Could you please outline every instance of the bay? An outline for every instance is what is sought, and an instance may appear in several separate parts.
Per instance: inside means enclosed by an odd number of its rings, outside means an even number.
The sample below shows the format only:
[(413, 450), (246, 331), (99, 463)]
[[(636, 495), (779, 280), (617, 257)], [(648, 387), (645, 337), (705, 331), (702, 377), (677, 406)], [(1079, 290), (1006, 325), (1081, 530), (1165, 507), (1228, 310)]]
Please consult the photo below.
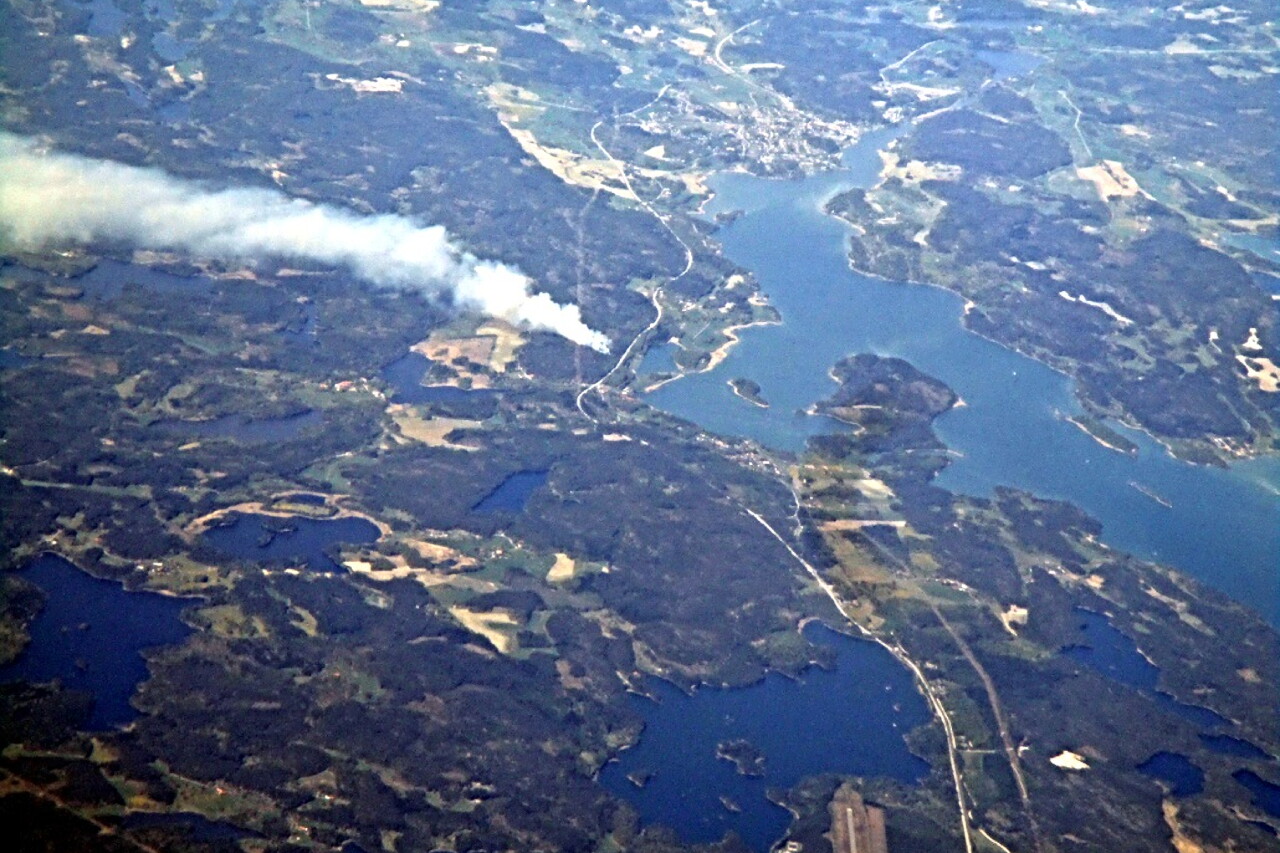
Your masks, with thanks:
[[(911, 784), (927, 773), (930, 765), (910, 751), (903, 737), (912, 729), (929, 721), (930, 714), (908, 671), (880, 646), (812, 624), (805, 629), (806, 638), (836, 650), (834, 669), (808, 668), (794, 681), (774, 672), (755, 685), (731, 690), (707, 688), (688, 696), (666, 681), (650, 681), (652, 697), (632, 696), (632, 705), (646, 721), (640, 741), (601, 771), (600, 782), (609, 791), (633, 804), (644, 824), (659, 823), (671, 827), (687, 842), (708, 843), (720, 840), (729, 831), (736, 833), (752, 850), (765, 851), (788, 829), (790, 813), (767, 798), (768, 789), (785, 790), (809, 775), (836, 773), (889, 777)], [(722, 743), (745, 740), (764, 758), (760, 775), (745, 776), (716, 752)]]
[[(1103, 522), (1103, 541), (1122, 550), (1179, 568), (1256, 610), (1273, 624), (1280, 624), (1280, 458), (1240, 461), (1226, 470), (1180, 462), (1144, 433), (1108, 423), (1139, 446), (1133, 456), (1106, 449), (1065, 419), (1081, 412), (1069, 377), (964, 329), (962, 299), (942, 289), (873, 278), (850, 270), (847, 260), (848, 225), (822, 212), (827, 199), (847, 188), (872, 186), (881, 165), (877, 152), (893, 138), (892, 130), (869, 134), (846, 154), (843, 168), (795, 180), (765, 179), (737, 172), (714, 176), (708, 214), (740, 212), (718, 235), (728, 259), (754, 272), (783, 319), (780, 325), (743, 329), (740, 343), (715, 370), (664, 385), (646, 397), (650, 403), (717, 433), (754, 439), (767, 447), (799, 453), (810, 436), (840, 428), (830, 420), (803, 413), (836, 388), (828, 371), (842, 356), (861, 352), (900, 357), (951, 385), (967, 404), (938, 418), (935, 429), (956, 456), (937, 484), (958, 493), (987, 497), (998, 484), (1076, 504)], [(772, 406), (765, 409), (739, 401), (725, 383), (731, 376), (755, 380)]]

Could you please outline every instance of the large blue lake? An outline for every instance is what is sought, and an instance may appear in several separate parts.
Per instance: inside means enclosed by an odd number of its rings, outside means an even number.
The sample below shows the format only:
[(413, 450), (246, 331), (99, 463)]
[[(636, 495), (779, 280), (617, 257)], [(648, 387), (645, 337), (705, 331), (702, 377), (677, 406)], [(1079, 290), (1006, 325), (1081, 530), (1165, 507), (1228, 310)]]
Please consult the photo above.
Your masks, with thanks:
[[(880, 646), (811, 624), (805, 632), (808, 639), (836, 648), (835, 669), (808, 668), (795, 682), (775, 673), (751, 687), (734, 690), (704, 689), (690, 697), (668, 683), (654, 680), (649, 686), (657, 699), (633, 696), (633, 705), (647, 723), (639, 742), (600, 772), (601, 784), (636, 807), (643, 823), (662, 823), (674, 828), (686, 842), (714, 842), (733, 830), (754, 850), (765, 850), (785, 832), (792, 816), (765, 797), (768, 788), (787, 789), (807, 776), (822, 772), (891, 777), (908, 783), (928, 772), (928, 765), (908, 750), (903, 737), (909, 730), (928, 721), (931, 716), (908, 671)], [(730, 761), (717, 757), (717, 746), (733, 740), (746, 740), (764, 754), (763, 776), (743, 776)]]
[(126, 724), (138, 714), (129, 702), (138, 684), (148, 676), (142, 652), (150, 647), (181, 643), (191, 631), (180, 619), (180, 612), (193, 601), (144, 592), (129, 592), (118, 582), (92, 577), (59, 556), (43, 555), (22, 570), (20, 576), (41, 588), (47, 594), (44, 606), (29, 627), (30, 643), (17, 660), (0, 669), (0, 681), (59, 682), (67, 689), (88, 691), (95, 699), (88, 727), (92, 730), (103, 730)]
[[(875, 279), (852, 272), (846, 262), (848, 226), (821, 211), (826, 200), (844, 188), (872, 186), (881, 164), (876, 153), (892, 136), (869, 134), (846, 155), (845, 168), (799, 180), (767, 180), (736, 172), (715, 177), (708, 213), (742, 212), (717, 235), (729, 259), (753, 271), (782, 316), (783, 324), (744, 330), (741, 342), (716, 370), (670, 383), (647, 396), (650, 403), (719, 433), (752, 438), (769, 447), (799, 452), (810, 435), (833, 429), (833, 422), (801, 413), (836, 388), (827, 371), (842, 357), (859, 351), (901, 357), (951, 385), (967, 404), (938, 418), (936, 430), (957, 456), (938, 484), (957, 492), (986, 497), (996, 485), (1015, 486), (1043, 497), (1069, 500), (1101, 520), (1107, 544), (1178, 567), (1256, 609), (1273, 624), (1280, 623), (1280, 459), (1249, 460), (1223, 470), (1178, 462), (1146, 435), (1111, 424), (1140, 446), (1135, 456), (1107, 450), (1062, 417), (1081, 412), (1069, 378), (962, 328), (963, 300), (944, 290)], [(737, 399), (725, 382), (734, 376), (756, 380), (772, 407), (764, 409)], [(1145, 492), (1153, 493), (1172, 505), (1168, 508)]]

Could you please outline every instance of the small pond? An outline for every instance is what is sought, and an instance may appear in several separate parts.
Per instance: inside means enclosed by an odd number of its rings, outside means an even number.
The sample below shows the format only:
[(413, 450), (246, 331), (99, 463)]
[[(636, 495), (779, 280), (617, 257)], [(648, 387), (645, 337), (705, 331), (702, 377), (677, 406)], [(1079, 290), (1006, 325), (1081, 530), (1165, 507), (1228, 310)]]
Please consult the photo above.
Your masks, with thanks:
[(1160, 781), (1173, 797), (1184, 797), (1200, 793), (1203, 789), (1204, 777), (1203, 771), (1183, 755), (1163, 751), (1157, 753), (1137, 767), (1138, 771)]
[(1219, 754), (1255, 760), (1267, 760), (1271, 758), (1266, 752), (1248, 741), (1222, 734), (1200, 734), (1199, 738), (1207, 748)]
[(532, 494), (546, 483), (549, 474), (547, 470), (518, 471), (508, 477), (492, 491), (472, 507), (472, 511), (482, 514), (504, 513), (518, 513), (522, 511)]
[(200, 814), (189, 812), (132, 812), (125, 815), (120, 824), (122, 830), (140, 830), (154, 828), (171, 828), (181, 831), (192, 841), (199, 843), (234, 842), (248, 838), (261, 838), (261, 834), (221, 821), (214, 821)]
[(458, 403), (496, 400), (498, 392), (487, 389), (467, 389), (446, 385), (423, 385), (423, 379), (433, 362), (418, 353), (412, 352), (393, 362), (382, 370), (382, 377), (394, 387), (393, 403), (407, 404)]

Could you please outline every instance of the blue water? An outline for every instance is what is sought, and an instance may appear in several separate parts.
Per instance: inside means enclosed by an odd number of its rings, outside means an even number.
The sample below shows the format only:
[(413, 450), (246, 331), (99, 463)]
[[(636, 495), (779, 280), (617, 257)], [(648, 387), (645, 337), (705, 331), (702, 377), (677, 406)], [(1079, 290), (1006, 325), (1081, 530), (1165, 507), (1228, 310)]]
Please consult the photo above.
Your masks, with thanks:
[(92, 12), (88, 28), (88, 34), (92, 36), (111, 38), (117, 36), (121, 33), (124, 23), (129, 16), (110, 0), (93, 0), (85, 5)]
[[(928, 764), (908, 751), (902, 736), (931, 717), (908, 672), (881, 647), (812, 624), (805, 632), (810, 640), (832, 646), (838, 654), (834, 670), (807, 669), (796, 682), (774, 673), (748, 688), (725, 690), (706, 688), (690, 697), (664, 681), (649, 682), (658, 701), (636, 696), (631, 700), (647, 724), (639, 742), (600, 772), (603, 787), (634, 805), (645, 825), (659, 823), (674, 828), (683, 840), (696, 843), (717, 841), (729, 831), (737, 832), (752, 849), (764, 851), (787, 830), (791, 814), (766, 799), (766, 789), (790, 787), (806, 776), (826, 772), (888, 777), (912, 783), (928, 772)], [(764, 753), (764, 777), (743, 777), (730, 762), (716, 757), (718, 744), (744, 738)], [(635, 786), (628, 775), (653, 773), (643, 788)], [(742, 809), (732, 813), (720, 800), (723, 795)]]
[(1181, 797), (1197, 794), (1203, 790), (1204, 774), (1202, 770), (1183, 755), (1166, 752), (1159, 752), (1137, 767), (1139, 772), (1159, 780), (1167, 786), (1172, 796)]
[(204, 533), (203, 539), (213, 547), (235, 558), (254, 561), (300, 563), (315, 571), (346, 571), (326, 554), (326, 549), (337, 544), (375, 543), (380, 534), (376, 526), (361, 518), (315, 519), (300, 517), (280, 518), (251, 514), (236, 514), (230, 523), (211, 528)]
[(1264, 779), (1252, 770), (1243, 769), (1232, 774), (1233, 778), (1250, 791), (1253, 796), (1253, 803), (1274, 817), (1280, 817), (1280, 786)]
[(318, 342), (318, 323), (317, 310), (314, 302), (307, 302), (303, 307), (302, 323), (295, 328), (287, 327), (281, 330), (279, 334), (289, 343), (295, 345), (314, 344)]
[(675, 357), (676, 346), (670, 343), (662, 343), (649, 347), (636, 369), (637, 375), (642, 375), (661, 373), (674, 373), (677, 369)]
[(152, 39), (152, 46), (157, 55), (166, 62), (171, 63), (179, 62), (185, 59), (193, 46), (192, 42), (184, 41), (167, 32), (162, 31), (155, 34)]
[(423, 385), (422, 381), (432, 362), (417, 352), (410, 352), (382, 369), (382, 377), (394, 387), (392, 402), (403, 404), (459, 403), (495, 397), (498, 392), (487, 389), (466, 389), (444, 385)]
[(137, 83), (132, 80), (126, 79), (120, 81), (124, 88), (129, 101), (141, 109), (149, 110), (153, 105), (150, 97), (145, 89)]
[(1001, 81), (1029, 73), (1045, 62), (1045, 58), (1035, 54), (1018, 51), (977, 50), (973, 53), (980, 61), (992, 67), (995, 72), (992, 79), (996, 81)]
[(216, 9), (204, 20), (211, 22), (223, 21), (229, 18), (236, 5), (237, 0), (216, 0)]
[(1263, 259), (1280, 265), (1280, 234), (1273, 230), (1269, 233), (1237, 233), (1223, 235), (1223, 241), (1229, 245), (1252, 253)]
[(262, 838), (259, 833), (221, 821), (213, 821), (202, 815), (192, 812), (129, 812), (122, 819), (120, 825), (123, 830), (138, 830), (159, 827), (176, 828), (184, 831), (184, 836), (197, 843), (212, 843), (224, 841), (236, 841), (247, 838)]
[(163, 121), (170, 124), (178, 124), (186, 122), (190, 118), (191, 112), (190, 104), (186, 101), (171, 101), (156, 109), (157, 116)]
[[(959, 455), (937, 483), (958, 493), (987, 497), (997, 484), (1018, 487), (1043, 497), (1069, 500), (1102, 521), (1106, 544), (1181, 568), (1280, 624), (1280, 587), (1274, 567), (1280, 563), (1280, 459), (1251, 460), (1223, 469), (1194, 466), (1176, 460), (1145, 435), (1111, 424), (1140, 447), (1134, 456), (1108, 451), (1062, 417), (1081, 411), (1067, 377), (963, 329), (961, 299), (947, 291), (866, 277), (850, 271), (846, 256), (847, 226), (821, 212), (824, 202), (841, 189), (872, 184), (880, 167), (876, 152), (893, 134), (870, 134), (846, 154), (844, 169), (797, 180), (767, 180), (736, 172), (716, 176), (711, 183), (717, 194), (707, 213), (743, 212), (718, 235), (728, 258), (754, 272), (783, 319), (782, 325), (752, 328), (716, 370), (670, 383), (646, 397), (652, 404), (722, 434), (752, 438), (769, 447), (800, 452), (809, 436), (833, 429), (829, 420), (804, 416), (803, 411), (836, 388), (827, 373), (838, 359), (858, 351), (901, 357), (949, 384), (967, 403), (936, 420), (938, 435)], [(725, 383), (732, 376), (755, 380), (773, 405), (766, 410), (737, 400)], [(1135, 482), (1174, 504), (1168, 509), (1133, 486)]]
[(228, 415), (214, 419), (202, 421), (166, 420), (153, 423), (153, 428), (188, 435), (211, 438), (227, 437), (248, 442), (275, 442), (284, 441), (295, 437), (307, 428), (319, 425), (323, 420), (321, 413), (313, 410), (284, 417), (251, 420), (242, 415)]
[(1280, 275), (1271, 274), (1259, 271), (1252, 271), (1251, 276), (1263, 291), (1272, 295), (1273, 300), (1280, 296)]
[(14, 350), (6, 348), (0, 348), (0, 369), (11, 369), (23, 366), (30, 363), (33, 363), (36, 359), (24, 355)]
[(1198, 737), (1209, 749), (1220, 754), (1258, 760), (1267, 760), (1272, 758), (1268, 754), (1254, 744), (1244, 740), (1226, 735), (1210, 735), (1202, 734)]
[(148, 676), (141, 650), (151, 647), (181, 643), (191, 631), (180, 619), (180, 611), (192, 602), (153, 593), (126, 591), (119, 583), (90, 576), (62, 558), (47, 554), (32, 561), (20, 574), (46, 592), (46, 604), (29, 627), (31, 642), (16, 661), (0, 670), (0, 680), (41, 683), (58, 679), (65, 688), (88, 691), (96, 701), (87, 727), (91, 730), (104, 730), (127, 724), (138, 714), (129, 702), (138, 684)]
[(523, 471), (512, 474), (471, 508), (475, 513), (488, 514), (503, 512), (520, 513), (534, 492), (545, 484), (549, 473), (546, 469), (538, 471)]
[(1229, 721), (1207, 708), (1182, 703), (1157, 689), (1159, 670), (1141, 654), (1133, 640), (1110, 624), (1106, 617), (1088, 610), (1076, 609), (1075, 615), (1078, 619), (1079, 635), (1074, 642), (1063, 650), (1063, 655), (1088, 666), (1122, 684), (1137, 689), (1163, 709), (1201, 727), (1212, 727), (1228, 725)]
[(182, 276), (130, 263), (104, 258), (85, 274), (71, 280), (74, 285), (83, 288), (86, 296), (98, 302), (108, 302), (119, 297), (126, 285), (134, 285), (150, 290), (169, 292), (186, 292), (197, 293), (205, 290), (210, 282), (202, 276)]

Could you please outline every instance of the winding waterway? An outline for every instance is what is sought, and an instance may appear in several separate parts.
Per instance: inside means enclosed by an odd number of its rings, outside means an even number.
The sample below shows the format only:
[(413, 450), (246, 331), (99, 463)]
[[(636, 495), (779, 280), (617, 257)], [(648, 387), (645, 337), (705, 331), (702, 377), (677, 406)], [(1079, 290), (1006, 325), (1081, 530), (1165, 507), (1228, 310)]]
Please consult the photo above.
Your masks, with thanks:
[[(1107, 544), (1177, 567), (1255, 609), (1274, 624), (1280, 623), (1280, 459), (1248, 460), (1223, 470), (1179, 462), (1145, 435), (1110, 423), (1140, 447), (1134, 456), (1107, 450), (1063, 417), (1080, 412), (1069, 377), (963, 329), (963, 300), (941, 289), (880, 280), (852, 272), (847, 264), (847, 225), (821, 212), (826, 199), (847, 188), (872, 186), (881, 165), (876, 153), (892, 136), (871, 133), (846, 154), (844, 168), (797, 180), (770, 180), (739, 173), (721, 174), (710, 182), (716, 194), (707, 212), (741, 212), (718, 236), (729, 259), (754, 272), (784, 321), (779, 325), (743, 330), (740, 343), (716, 369), (665, 385), (648, 396), (650, 403), (714, 432), (751, 438), (773, 448), (799, 452), (810, 435), (833, 429), (831, 421), (802, 413), (836, 387), (827, 372), (839, 358), (859, 351), (901, 357), (951, 385), (967, 404), (938, 418), (937, 432), (957, 456), (937, 482), (952, 491), (985, 497), (999, 484), (1075, 503), (1100, 520)], [(735, 397), (725, 381), (738, 377), (755, 380), (770, 408), (759, 408)]]

